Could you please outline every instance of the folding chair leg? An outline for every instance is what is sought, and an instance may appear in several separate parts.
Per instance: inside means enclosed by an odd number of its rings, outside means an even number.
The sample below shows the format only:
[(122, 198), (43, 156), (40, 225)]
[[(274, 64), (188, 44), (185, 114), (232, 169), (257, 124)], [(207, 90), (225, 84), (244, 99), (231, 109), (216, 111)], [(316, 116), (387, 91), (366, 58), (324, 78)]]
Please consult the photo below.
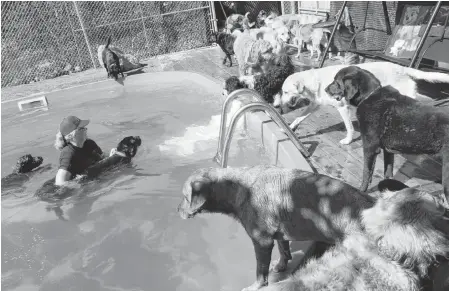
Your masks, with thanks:
[(409, 67), (413, 67), (414, 64), (426, 40), (431, 28), (435, 18), (441, 6), (442, 2), (443, 1), (438, 1), (436, 5), (435, 4), (435, 8), (426, 28), (422, 37), (421, 37), (415, 52), (409, 65)]
[(322, 68), (326, 57), (333, 40), (335, 33), (339, 24), (345, 8), (347, 4), (347, 1), (344, 1), (340, 11), (339, 12), (335, 25), (331, 33), (331, 35), (328, 41), (328, 43), (324, 52), (322, 56), (322, 58), (319, 65), (319, 68)]

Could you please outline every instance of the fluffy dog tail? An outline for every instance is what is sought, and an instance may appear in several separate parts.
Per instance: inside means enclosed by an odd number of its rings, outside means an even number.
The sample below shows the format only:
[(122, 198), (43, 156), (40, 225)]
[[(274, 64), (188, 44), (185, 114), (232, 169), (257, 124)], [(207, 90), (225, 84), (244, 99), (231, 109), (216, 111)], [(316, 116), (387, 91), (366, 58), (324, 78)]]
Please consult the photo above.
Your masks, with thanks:
[(436, 72), (428, 72), (415, 69), (411, 68), (405, 68), (405, 73), (409, 75), (415, 81), (416, 85), (416, 90), (418, 93), (429, 97), (436, 101), (445, 100), (449, 100), (449, 74)]
[(449, 83), (449, 74), (436, 72), (430, 72), (422, 71), (417, 69), (409, 68), (405, 68), (405, 73), (407, 74), (414, 79), (418, 80), (422, 80), (426, 81), (430, 83)]
[(111, 42), (111, 36), (109, 36), (108, 39), (108, 41), (105, 47), (106, 50), (109, 46)]

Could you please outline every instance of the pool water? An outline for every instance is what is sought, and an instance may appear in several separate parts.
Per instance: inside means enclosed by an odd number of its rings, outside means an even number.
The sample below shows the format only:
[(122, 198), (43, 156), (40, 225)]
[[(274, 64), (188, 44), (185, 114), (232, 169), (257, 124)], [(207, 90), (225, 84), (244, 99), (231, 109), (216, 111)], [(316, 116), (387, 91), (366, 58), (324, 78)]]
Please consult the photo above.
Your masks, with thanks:
[[(216, 214), (201, 215), (193, 219), (182, 220), (175, 211), (182, 198), (182, 184), (193, 171), (201, 167), (218, 166), (211, 161), (216, 152), (222, 100), (220, 84), (202, 75), (183, 72), (165, 72), (131, 76), (125, 79), (125, 87), (111, 80), (48, 94), (49, 110), (26, 113), (18, 112), (15, 102), (2, 105), (2, 178), (10, 173), (18, 157), (24, 154), (41, 155), (44, 159), (43, 170), (31, 177), (23, 191), (12, 191), (2, 195), (2, 290), (239, 290), (255, 281), (255, 259), (251, 242), (240, 225), (228, 217)], [(43, 182), (55, 176), (57, 170), (59, 152), (52, 147), (59, 123), (66, 114), (91, 119), (88, 129), (88, 136), (94, 139), (104, 151), (109, 152), (124, 136), (139, 135), (143, 142), (131, 165), (102, 175), (99, 179), (73, 191), (73, 195), (61, 201), (45, 202), (33, 195)], [(268, 164), (270, 159), (259, 144), (241, 131), (234, 136), (230, 151), (229, 166)]]

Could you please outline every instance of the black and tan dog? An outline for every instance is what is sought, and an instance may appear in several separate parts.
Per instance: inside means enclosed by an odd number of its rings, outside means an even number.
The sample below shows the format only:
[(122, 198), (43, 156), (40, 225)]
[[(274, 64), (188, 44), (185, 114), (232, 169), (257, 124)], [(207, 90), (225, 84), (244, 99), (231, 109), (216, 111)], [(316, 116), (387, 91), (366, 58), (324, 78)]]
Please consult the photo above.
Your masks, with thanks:
[(106, 69), (108, 78), (113, 76), (116, 81), (118, 79), (118, 75), (121, 74), (124, 79), (124, 75), (120, 64), (120, 60), (116, 53), (113, 52), (109, 47), (109, 46), (111, 42), (111, 37), (109, 37), (108, 40), (107, 44), (104, 49), (102, 53), (102, 59), (105, 69)]
[[(96, 177), (100, 174), (119, 166), (125, 164), (129, 163), (136, 154), (139, 146), (141, 146), (141, 138), (138, 136), (129, 136), (122, 139), (118, 144), (116, 149), (111, 150), (110, 156), (103, 159), (89, 167), (78, 181), (82, 182), (90, 180)], [(54, 184), (55, 178), (52, 178), (44, 183), (42, 187), (38, 189), (35, 195), (44, 199), (49, 198), (54, 198), (54, 196), (58, 196), (63, 197), (60, 195), (61, 191), (59, 190), (65, 187), (57, 186)]]
[(345, 183), (327, 176), (294, 169), (286, 169), (274, 166), (257, 166), (248, 168), (207, 168), (196, 171), (188, 178), (183, 187), (183, 199), (177, 209), (182, 219), (193, 218), (196, 214), (205, 212), (226, 214), (240, 222), (253, 242), (257, 263), (257, 279), (255, 283), (244, 290), (257, 290), (268, 284), (268, 277), (272, 251), (276, 239), (280, 254), (280, 259), (274, 267), (274, 272), (286, 271), (287, 263), (292, 257), (290, 251), (289, 241), (305, 241), (310, 240), (331, 244), (343, 238), (349, 233), (360, 230), (361, 226), (359, 217), (362, 210), (373, 206), (374, 199)]
[[(344, 240), (325, 252), (320, 258), (309, 260), (306, 265), (297, 271), (288, 279), (273, 284), (261, 290), (270, 291), (343, 291), (349, 290), (358, 291), (410, 291), (429, 290), (423, 288), (422, 280), (429, 275), (429, 269), (437, 262), (439, 257), (447, 257), (449, 253), (449, 213), (439, 201), (435, 200), (433, 195), (415, 188), (409, 188), (398, 181), (390, 180), (384, 180), (379, 183), (378, 187), (381, 192), (380, 196), (373, 207), (363, 210), (361, 214), (363, 227), (362, 231), (349, 234)], [(446, 284), (447, 274), (441, 273), (440, 282), (435, 276), (433, 290), (449, 290)], [(444, 272), (448, 270), (446, 260), (446, 267), (438, 271)]]
[(449, 203), (449, 109), (441, 108), (423, 104), (409, 97), (402, 95), (396, 90), (390, 86), (382, 87), (380, 81), (370, 72), (355, 66), (351, 66), (340, 70), (336, 75), (333, 82), (325, 88), (326, 93), (338, 100), (345, 98), (349, 103), (357, 108), (357, 113), (363, 145), (364, 159), (363, 179), (361, 187), (361, 191), (366, 191), (372, 179), (376, 157), (382, 148), (384, 156), (384, 172), (385, 178), (393, 178), (394, 153), (415, 154), (442, 154), (443, 162), (443, 181), (444, 193)]
[(27, 154), (20, 157), (17, 162), (14, 168), (12, 173), (6, 176), (1, 179), (1, 189), (2, 193), (8, 189), (17, 188), (21, 188), (23, 184), (29, 180), (31, 175), (34, 174), (33, 170), (40, 166), (43, 162), (43, 158), (39, 156), (34, 158), (31, 154)]

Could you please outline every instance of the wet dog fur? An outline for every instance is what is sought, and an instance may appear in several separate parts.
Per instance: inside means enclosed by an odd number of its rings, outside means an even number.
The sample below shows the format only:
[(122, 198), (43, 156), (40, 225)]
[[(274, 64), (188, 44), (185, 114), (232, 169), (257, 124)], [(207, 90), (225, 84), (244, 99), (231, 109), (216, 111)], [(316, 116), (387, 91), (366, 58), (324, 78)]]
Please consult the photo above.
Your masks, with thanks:
[(257, 264), (257, 278), (255, 283), (244, 290), (256, 290), (268, 284), (268, 276), (272, 250), (276, 239), (280, 254), (280, 259), (272, 270), (276, 272), (284, 271), (291, 257), (289, 241), (305, 241), (309, 240), (332, 244), (343, 238), (348, 234), (360, 230), (360, 211), (373, 206), (374, 198), (362, 193), (355, 188), (343, 182), (333, 178), (296, 169), (286, 169), (274, 166), (257, 166), (246, 168), (207, 168), (196, 171), (187, 179), (183, 187), (183, 198), (178, 207), (178, 212), (183, 219), (195, 217), (197, 214), (205, 212), (226, 214), (240, 222), (251, 239), (254, 247)]
[(87, 169), (86, 174), (88, 178), (92, 178), (114, 167), (124, 164), (129, 163), (136, 154), (139, 146), (141, 146), (141, 138), (138, 136), (128, 136), (121, 140), (117, 146), (115, 153), (91, 166)]
[(124, 75), (121, 67), (119, 58), (116, 53), (113, 52), (109, 47), (109, 46), (111, 42), (111, 36), (110, 38), (109, 36), (108, 41), (102, 53), (102, 58), (105, 69), (106, 69), (108, 78), (113, 76), (116, 81), (118, 79), (118, 75), (121, 74), (124, 79)]
[[(103, 159), (89, 167), (85, 172), (82, 179), (78, 180), (81, 182), (87, 181), (93, 179), (99, 175), (107, 171), (124, 164), (128, 164), (136, 154), (139, 146), (141, 146), (141, 138), (138, 136), (129, 136), (122, 139), (118, 144), (116, 148), (116, 152), (112, 155)], [(64, 186), (57, 186), (54, 184), (55, 178), (53, 178), (48, 180), (36, 191), (35, 195), (42, 198), (51, 198), (56, 195), (61, 188), (64, 188)]]
[(365, 192), (371, 182), (377, 156), (383, 149), (384, 161), (384, 178), (393, 178), (394, 153), (399, 153), (416, 155), (421, 154), (428, 154), (432, 155), (441, 154), (443, 159), (443, 187), (446, 198), (449, 203), (449, 110), (423, 104), (407, 96), (401, 94), (390, 86), (382, 87), (380, 81), (370, 72), (355, 66), (350, 66), (339, 71), (335, 76), (334, 81), (325, 88), (326, 93), (337, 100), (344, 98), (348, 103), (357, 108), (356, 113), (359, 123), (363, 146), (364, 158), (363, 177), (360, 189)]
[(403, 184), (402, 189), (398, 190), (397, 185), (402, 182), (394, 181), (393, 192), (388, 187), (392, 180), (379, 182), (380, 196), (373, 207), (366, 209), (361, 212), (363, 227), (362, 231), (352, 233), (343, 240), (327, 251), (319, 259), (311, 259), (288, 279), (273, 284), (261, 290), (268, 291), (344, 291), (348, 290), (361, 291), (416, 291), (421, 290), (421, 280), (427, 276), (429, 267), (441, 256), (449, 256), (449, 212), (430, 194), (415, 188), (409, 188)]
[(13, 169), (12, 173), (6, 176), (1, 179), (1, 187), (2, 192), (7, 190), (7, 189), (19, 187), (20, 188), (25, 182), (29, 180), (31, 175), (33, 174), (33, 170), (39, 167), (43, 162), (43, 158), (40, 156), (34, 157), (30, 154), (27, 154), (20, 157), (16, 163)]

